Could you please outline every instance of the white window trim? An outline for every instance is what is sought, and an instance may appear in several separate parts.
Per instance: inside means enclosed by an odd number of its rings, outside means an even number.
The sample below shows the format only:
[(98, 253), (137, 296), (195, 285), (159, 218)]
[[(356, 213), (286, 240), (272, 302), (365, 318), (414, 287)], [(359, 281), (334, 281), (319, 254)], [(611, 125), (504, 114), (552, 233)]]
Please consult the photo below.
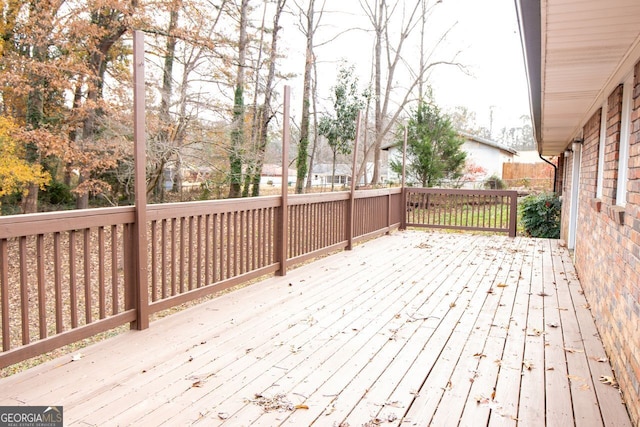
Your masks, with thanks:
[(605, 161), (604, 163), (606, 143), (607, 133), (607, 125), (608, 103), (606, 99), (602, 106), (601, 120), (600, 127), (599, 145), (597, 170), (596, 198), (602, 198), (603, 193), (604, 173), (604, 169)]
[(623, 87), (622, 112), (621, 122), (618, 171), (617, 187), (616, 192), (616, 205), (624, 207), (626, 204), (626, 198), (628, 175), (628, 168), (629, 148), (631, 129), (631, 116), (633, 89), (633, 75), (625, 80)]

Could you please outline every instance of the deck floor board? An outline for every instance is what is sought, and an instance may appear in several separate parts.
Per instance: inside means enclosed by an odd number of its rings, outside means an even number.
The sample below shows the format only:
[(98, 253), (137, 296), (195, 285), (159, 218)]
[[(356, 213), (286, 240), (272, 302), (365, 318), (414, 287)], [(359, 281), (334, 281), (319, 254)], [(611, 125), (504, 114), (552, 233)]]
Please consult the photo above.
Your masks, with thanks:
[(561, 241), (439, 232), (404, 231), (382, 237), (289, 271), (287, 276), (270, 278), (153, 322), (146, 331), (130, 331), (84, 349), (78, 361), (66, 356), (0, 380), (0, 405), (64, 405), (65, 425), (341, 426), (385, 425), (408, 426), (632, 426), (617, 389), (600, 381), (600, 377), (613, 375), (568, 252)]

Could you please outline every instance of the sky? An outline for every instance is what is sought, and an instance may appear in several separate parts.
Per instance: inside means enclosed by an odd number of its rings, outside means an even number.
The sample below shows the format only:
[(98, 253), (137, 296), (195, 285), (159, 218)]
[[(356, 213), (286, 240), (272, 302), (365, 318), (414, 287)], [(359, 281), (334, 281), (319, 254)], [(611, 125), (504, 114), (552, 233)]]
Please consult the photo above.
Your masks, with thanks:
[[(432, 40), (438, 39), (445, 30), (451, 29), (444, 43), (440, 44), (433, 58), (450, 59), (458, 52), (456, 60), (467, 67), (469, 76), (452, 66), (440, 66), (433, 71), (430, 78), (435, 100), (445, 111), (451, 111), (457, 106), (464, 106), (476, 114), (477, 126), (491, 127), (498, 132), (501, 127), (522, 127), (521, 115), (529, 115), (528, 92), (514, 0), (443, 0), (434, 7), (434, 13), (428, 22)], [(329, 38), (347, 29), (352, 29), (331, 42), (316, 48), (319, 78), (319, 95), (328, 94), (335, 81), (335, 74), (338, 62), (343, 58), (356, 65), (362, 83), (368, 81), (371, 70), (371, 54), (373, 35), (356, 28), (368, 28), (368, 24), (361, 10), (358, 0), (326, 0), (325, 13), (316, 36), (316, 44), (321, 44)], [(293, 39), (304, 42), (297, 28), (285, 28), (283, 41), (289, 52), (290, 61), (304, 56), (304, 45), (290, 44)], [(295, 115), (296, 100), (300, 95), (302, 82), (301, 77), (288, 82), (292, 87), (292, 106)], [(407, 57), (417, 55), (416, 46), (407, 46), (403, 51)], [(295, 69), (300, 70), (300, 59), (296, 59)], [(402, 76), (399, 77), (397, 84), (402, 85)]]

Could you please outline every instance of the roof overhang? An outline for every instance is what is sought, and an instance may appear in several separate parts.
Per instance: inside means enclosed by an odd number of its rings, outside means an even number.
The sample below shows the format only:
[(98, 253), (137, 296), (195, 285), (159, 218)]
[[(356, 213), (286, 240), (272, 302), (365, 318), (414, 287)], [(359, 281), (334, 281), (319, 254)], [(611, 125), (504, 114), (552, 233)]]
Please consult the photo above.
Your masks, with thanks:
[(531, 113), (534, 126), (534, 134), (540, 153), (548, 156), (559, 155), (575, 138), (580, 138), (584, 124), (602, 105), (606, 97), (627, 77), (640, 56), (640, 0), (515, 0), (525, 58), (525, 66), (529, 87)]

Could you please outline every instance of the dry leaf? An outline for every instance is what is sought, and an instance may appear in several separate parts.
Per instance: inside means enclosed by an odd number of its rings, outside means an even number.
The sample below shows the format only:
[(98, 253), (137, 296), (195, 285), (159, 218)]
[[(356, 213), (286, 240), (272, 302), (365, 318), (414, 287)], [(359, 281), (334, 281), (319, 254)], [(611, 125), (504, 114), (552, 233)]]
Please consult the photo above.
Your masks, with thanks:
[(294, 406), (295, 409), (309, 409), (309, 407), (305, 404), (299, 404)]
[(581, 390), (589, 390), (590, 388), (588, 384), (582, 384), (580, 387)]
[(457, 303), (453, 302), (451, 303), (450, 304), (450, 308), (452, 308), (456, 306), (456, 304)]
[(601, 377), (600, 375), (600, 382), (602, 382), (604, 384), (610, 385), (613, 387), (618, 388), (619, 384), (618, 386), (617, 380), (614, 377), (610, 376), (606, 376), (602, 375)]
[(227, 420), (225, 419), (229, 418), (229, 414), (224, 412), (220, 412), (217, 414), (219, 419), (223, 420)]
[(524, 368), (528, 370), (532, 370), (533, 368), (533, 363), (531, 361), (525, 360), (524, 359), (523, 364)]
[(536, 294), (543, 297), (549, 296), (551, 295), (544, 292), (539, 292), (541, 293)]
[(547, 327), (548, 326), (552, 328), (556, 328), (559, 327), (559, 324), (555, 322), (551, 323), (547, 323)]
[(509, 285), (502, 283), (497, 284), (497, 287), (500, 288), (504, 288), (508, 286)]
[(493, 288), (489, 288), (491, 289), (487, 290), (488, 295), (489, 294), (493, 294), (494, 292)]
[(583, 353), (584, 351), (580, 349), (570, 348), (565, 347), (564, 350), (569, 353)]
[(487, 356), (483, 353), (477, 352), (479, 353), (476, 353), (472, 356), (481, 358), (483, 357), (485, 357)]
[(202, 387), (203, 384), (201, 380), (196, 380), (198, 381), (193, 382), (191, 386), (192, 387)]
[(487, 404), (490, 402), (490, 398), (488, 398), (482, 395), (476, 395), (475, 398), (477, 404)]

